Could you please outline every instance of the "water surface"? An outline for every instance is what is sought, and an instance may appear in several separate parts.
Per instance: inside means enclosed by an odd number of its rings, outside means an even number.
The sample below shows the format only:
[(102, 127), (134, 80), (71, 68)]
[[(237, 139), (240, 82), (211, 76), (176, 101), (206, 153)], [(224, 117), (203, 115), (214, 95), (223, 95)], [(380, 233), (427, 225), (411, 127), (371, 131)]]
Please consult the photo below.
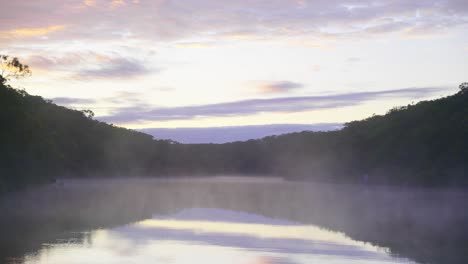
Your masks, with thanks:
[(197, 263), (276, 264), (311, 263), (402, 263), (467, 264), (466, 247), (468, 240), (468, 194), (463, 190), (435, 189), (412, 189), (391, 187), (339, 185), (283, 181), (275, 178), (250, 178), (242, 177), (198, 178), (188, 177), (176, 179), (152, 179), (68, 180), (52, 185), (36, 188), (0, 199), (0, 263), (84, 263)]
[(96, 263), (134, 263), (189, 264), (195, 263), (214, 264), (290, 264), (321, 263), (325, 264), (352, 263), (413, 263), (407, 260), (390, 256), (386, 249), (373, 246), (371, 244), (353, 240), (340, 233), (329, 231), (318, 227), (285, 220), (268, 218), (260, 215), (213, 208), (193, 208), (183, 210), (176, 214), (163, 216), (156, 215), (151, 218), (131, 224), (108, 229), (102, 229), (91, 231), (78, 243), (72, 239), (45, 245), (35, 254), (26, 257), (24, 263), (31, 264)]

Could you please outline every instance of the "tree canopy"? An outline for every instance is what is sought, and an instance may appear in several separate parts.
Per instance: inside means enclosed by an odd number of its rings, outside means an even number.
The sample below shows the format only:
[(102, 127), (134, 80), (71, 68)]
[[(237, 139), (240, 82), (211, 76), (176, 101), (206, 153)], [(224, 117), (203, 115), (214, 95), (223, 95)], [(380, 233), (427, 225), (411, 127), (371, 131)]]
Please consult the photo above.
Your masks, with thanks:
[(21, 63), (18, 58), (0, 54), (0, 82), (1, 84), (5, 84), (6, 82), (12, 78), (19, 78), (26, 77), (31, 75), (31, 71), (28, 65), (24, 64)]
[(467, 93), (468, 91), (468, 82), (465, 82), (461, 84), (460, 83), (459, 88), (461, 93)]
[(79, 177), (148, 176), (230, 174), (278, 175), (290, 179), (344, 183), (358, 183), (438, 186), (445, 185), (468, 186), (468, 96), (465, 83), (461, 85), (459, 93), (432, 101), (423, 101), (416, 104), (394, 108), (386, 114), (348, 123), (340, 131), (322, 132), (304, 132), (268, 137), (262, 139), (222, 144), (176, 144), (172, 141), (153, 139), (150, 135), (100, 122), (94, 119), (92, 111), (78, 111), (65, 108), (42, 98), (0, 83), (0, 122), (3, 128), (0, 132), (0, 190), (10, 190), (30, 184), (51, 181), (55, 178), (68, 176)]

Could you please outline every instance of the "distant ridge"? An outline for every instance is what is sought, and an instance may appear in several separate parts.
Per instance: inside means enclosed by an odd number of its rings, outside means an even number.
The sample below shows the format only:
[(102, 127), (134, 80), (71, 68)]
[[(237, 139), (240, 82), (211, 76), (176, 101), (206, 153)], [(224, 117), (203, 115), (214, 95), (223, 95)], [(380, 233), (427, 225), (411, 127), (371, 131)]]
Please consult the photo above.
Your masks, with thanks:
[[(151, 135), (98, 121), (93, 118), (93, 112), (88, 110), (78, 111), (59, 106), (39, 96), (33, 96), (0, 83), (0, 123), (4, 127), (0, 131), (0, 192), (14, 190), (32, 184), (51, 182), (60, 177), (145, 177), (237, 175), (281, 177), (287, 180), (300, 180), (342, 183), (379, 184), (425, 186), (468, 186), (468, 84), (462, 84), (458, 93), (450, 96), (391, 109), (384, 115), (376, 115), (363, 120), (341, 124), (291, 125), (278, 125), (214, 128), (209, 130), (193, 128), (180, 130), (160, 129), (142, 130)], [(215, 143), (231, 141), (235, 142), (220, 144), (184, 144), (184, 142), (198, 143), (207, 141)], [(159, 140), (167, 137), (173, 140)]]
[(340, 123), (319, 123), (315, 124), (281, 124), (261, 125), (239, 126), (210, 127), (198, 128), (152, 128), (140, 129), (139, 131), (149, 134), (158, 139), (173, 140), (182, 143), (192, 144), (209, 143), (225, 143), (239, 141), (246, 141), (252, 139), (258, 139), (269, 136), (285, 134), (296, 132), (309, 131), (331, 131), (341, 129), (344, 125)]

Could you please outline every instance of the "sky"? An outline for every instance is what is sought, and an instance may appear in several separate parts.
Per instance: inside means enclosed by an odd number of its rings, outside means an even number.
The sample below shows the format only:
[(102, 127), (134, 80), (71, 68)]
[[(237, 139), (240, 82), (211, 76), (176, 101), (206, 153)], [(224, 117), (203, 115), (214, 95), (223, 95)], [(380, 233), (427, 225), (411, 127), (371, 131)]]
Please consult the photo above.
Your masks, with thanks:
[(10, 82), (13, 86), (24, 88), (30, 93), (40, 95), (62, 105), (76, 109), (92, 109), (99, 120), (134, 129), (154, 129), (195, 128), (209, 140), (214, 127), (247, 127), (244, 137), (249, 137), (253, 127), (259, 130), (276, 125), (313, 125), (331, 123), (330, 129), (341, 123), (365, 118), (374, 114), (383, 114), (392, 107), (454, 94), (459, 83), (468, 80), (468, 0), (365, 0), (361, 1), (337, 0), (317, 1), (295, 0), (155, 0), (151, 1), (139, 0), (0, 0), (2, 15), (0, 19), (0, 53), (15, 56), (32, 68), (32, 77)]

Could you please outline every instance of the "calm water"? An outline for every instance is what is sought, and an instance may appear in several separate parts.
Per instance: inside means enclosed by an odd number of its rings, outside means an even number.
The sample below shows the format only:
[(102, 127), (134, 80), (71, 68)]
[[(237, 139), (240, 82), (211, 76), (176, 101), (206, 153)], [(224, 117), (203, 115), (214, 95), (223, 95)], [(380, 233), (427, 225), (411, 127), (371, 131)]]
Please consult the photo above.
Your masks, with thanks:
[(0, 263), (29, 264), (153, 263), (252, 264), (275, 264), (404, 263), (467, 264), (466, 247), (468, 243), (468, 213), (466, 207), (468, 196), (465, 191), (386, 188), (286, 182), (276, 179), (224, 178), (167, 180), (133, 179), (107, 180), (68, 180), (56, 185), (45, 186), (0, 199)]
[(214, 264), (284, 264), (321, 263), (325, 264), (352, 263), (412, 263), (407, 260), (394, 258), (389, 255), (385, 249), (376, 247), (370, 244), (353, 240), (340, 233), (327, 231), (318, 227), (284, 220), (268, 218), (260, 215), (212, 208), (194, 208), (183, 210), (174, 215), (160, 216), (156, 215), (151, 218), (128, 225), (91, 231), (83, 241), (77, 242), (71, 239), (44, 245), (38, 252), (25, 258), (24, 263), (30, 264), (95, 263), (134, 263), (189, 264), (195, 263)]

